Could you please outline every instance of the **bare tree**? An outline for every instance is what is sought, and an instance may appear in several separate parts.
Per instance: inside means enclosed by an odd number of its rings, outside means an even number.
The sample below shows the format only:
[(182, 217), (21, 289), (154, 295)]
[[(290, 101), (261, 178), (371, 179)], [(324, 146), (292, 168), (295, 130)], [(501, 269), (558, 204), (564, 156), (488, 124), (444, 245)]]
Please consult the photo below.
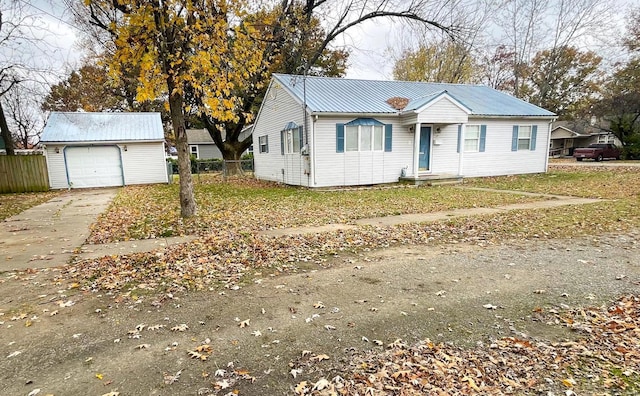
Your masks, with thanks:
[(28, 149), (35, 146), (39, 141), (40, 135), (44, 127), (45, 119), (45, 114), (40, 109), (40, 98), (44, 97), (38, 85), (31, 84), (31, 88), (26, 84), (20, 84), (2, 96), (1, 101), (7, 119), (7, 123), (11, 132), (14, 144), (17, 148)]
[[(604, 36), (608, 36), (605, 31), (612, 28), (615, 18), (611, 17), (612, 8), (611, 1), (605, 0), (508, 0), (497, 12), (494, 20), (497, 29), (494, 48), (499, 46), (503, 48), (500, 54), (496, 53), (502, 61), (505, 54), (509, 54), (510, 71), (512, 82), (502, 86), (510, 86), (515, 96), (521, 97), (523, 88), (526, 83), (528, 67), (535, 54), (541, 51), (550, 51), (549, 61), (553, 62), (544, 66), (552, 74), (559, 64), (553, 64), (554, 60), (563, 58), (559, 52), (570, 47), (581, 47), (592, 44)], [(493, 58), (487, 56), (488, 61)]]
[[(50, 43), (47, 39), (51, 34), (42, 20), (38, 10), (31, 7), (28, 2), (17, 0), (0, 0), (0, 131), (6, 146), (7, 155), (14, 155), (14, 135), (23, 136), (22, 132), (11, 131), (12, 127), (31, 125), (37, 124), (37, 120), (26, 122), (23, 118), (30, 113), (24, 112), (17, 114), (7, 107), (9, 102), (14, 103), (17, 97), (27, 91), (14, 92), (26, 84), (32, 88), (43, 83), (51, 76), (50, 59)], [(19, 117), (20, 121), (7, 119), (12, 114)], [(32, 135), (37, 132), (29, 131), (27, 135)], [(23, 104), (28, 100), (20, 97)], [(5, 98), (10, 94), (12, 98)]]

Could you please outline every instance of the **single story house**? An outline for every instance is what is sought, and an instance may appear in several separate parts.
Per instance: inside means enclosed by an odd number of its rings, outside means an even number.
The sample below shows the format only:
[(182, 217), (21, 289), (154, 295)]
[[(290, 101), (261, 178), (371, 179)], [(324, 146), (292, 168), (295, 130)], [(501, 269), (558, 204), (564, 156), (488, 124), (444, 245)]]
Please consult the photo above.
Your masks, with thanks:
[[(216, 145), (212, 137), (206, 129), (187, 129), (186, 131), (189, 148), (191, 155), (194, 155), (196, 159), (206, 160), (207, 159), (222, 159), (223, 157), (221, 151)], [(248, 125), (242, 129), (239, 139), (243, 140), (252, 134), (253, 125)], [(244, 154), (252, 152), (252, 147), (250, 147)], [(224, 132), (222, 135), (223, 141), (225, 138)]]
[(397, 182), (401, 178), (418, 180), (439, 175), (454, 175), (458, 177), (490, 176), (546, 172), (551, 124), (555, 117), (553, 113), (486, 86), (394, 81), (378, 81), (274, 74), (254, 124), (253, 136), (255, 176), (260, 179), (312, 187), (363, 185)]
[(620, 147), (622, 146), (620, 140), (611, 132), (600, 125), (595, 119), (589, 123), (577, 121), (560, 121), (553, 124), (551, 134), (549, 155), (555, 157), (568, 156), (572, 156), (574, 148), (587, 147), (591, 144), (600, 143), (608, 143), (615, 144)]
[(114, 113), (52, 112), (41, 136), (41, 143), (44, 147), (51, 189), (102, 187), (120, 186), (133, 184), (168, 183), (168, 177), (164, 146), (164, 131), (159, 113)]

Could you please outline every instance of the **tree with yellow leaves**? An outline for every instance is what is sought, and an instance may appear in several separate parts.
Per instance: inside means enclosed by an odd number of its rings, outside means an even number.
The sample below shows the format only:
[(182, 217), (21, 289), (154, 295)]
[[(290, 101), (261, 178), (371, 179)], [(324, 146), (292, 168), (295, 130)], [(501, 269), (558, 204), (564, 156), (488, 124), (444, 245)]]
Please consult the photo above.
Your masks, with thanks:
[[(332, 41), (350, 28), (370, 19), (387, 17), (411, 20), (441, 29), (448, 29), (425, 15), (433, 8), (428, 0), (382, 0), (374, 4), (367, 2), (328, 2), (324, 0), (275, 0), (256, 3), (242, 0), (85, 0), (92, 24), (109, 32), (113, 38), (114, 50), (108, 65), (113, 79), (133, 68), (139, 70), (138, 101), (165, 96), (167, 100), (178, 151), (181, 213), (184, 218), (197, 213), (194, 197), (185, 127), (185, 115), (195, 109), (225, 157), (237, 155), (250, 145), (248, 141), (238, 142), (239, 130), (251, 120), (264, 92), (269, 74), (278, 62), (290, 70), (279, 71), (306, 74), (327, 57), (327, 48)], [(319, 14), (330, 20), (326, 29), (320, 29)], [(221, 139), (223, 131), (227, 140)]]

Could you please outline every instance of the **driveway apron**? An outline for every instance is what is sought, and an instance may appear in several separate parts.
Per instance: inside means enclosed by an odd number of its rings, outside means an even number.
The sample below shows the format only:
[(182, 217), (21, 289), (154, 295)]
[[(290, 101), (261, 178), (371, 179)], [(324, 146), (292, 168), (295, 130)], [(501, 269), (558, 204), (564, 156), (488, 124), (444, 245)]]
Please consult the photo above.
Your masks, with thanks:
[(29, 209), (0, 223), (0, 271), (5, 271), (17, 269), (54, 267), (66, 264), (76, 250), (83, 245), (90, 232), (89, 227), (108, 206), (117, 193), (118, 189), (93, 189), (91, 190), (70, 191), (45, 203)]

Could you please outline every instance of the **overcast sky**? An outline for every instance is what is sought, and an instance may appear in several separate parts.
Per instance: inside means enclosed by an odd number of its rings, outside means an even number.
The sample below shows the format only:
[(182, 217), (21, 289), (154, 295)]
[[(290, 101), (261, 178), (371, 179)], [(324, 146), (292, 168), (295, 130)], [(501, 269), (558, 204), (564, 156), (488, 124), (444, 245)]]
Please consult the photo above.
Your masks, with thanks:
[[(335, 42), (335, 46), (346, 46), (351, 52), (347, 74), (347, 78), (380, 79), (391, 79), (393, 65), (388, 53), (389, 48), (398, 47), (397, 43), (402, 34), (401, 23), (389, 21), (376, 20), (367, 22), (348, 31), (348, 33)], [(76, 44), (77, 32), (74, 28), (69, 13), (60, 1), (40, 0), (17, 0), (23, 5), (31, 10), (33, 14), (37, 14), (49, 32), (44, 38), (47, 44), (46, 54), (34, 54), (36, 62), (49, 64), (57, 76), (63, 76), (78, 66), (82, 54), (77, 48)], [(636, 2), (633, 0), (613, 0), (612, 5), (615, 9), (613, 15), (620, 20), (619, 26), (623, 24), (624, 12), (617, 12)], [(0, 5), (5, 1), (0, 0)]]

